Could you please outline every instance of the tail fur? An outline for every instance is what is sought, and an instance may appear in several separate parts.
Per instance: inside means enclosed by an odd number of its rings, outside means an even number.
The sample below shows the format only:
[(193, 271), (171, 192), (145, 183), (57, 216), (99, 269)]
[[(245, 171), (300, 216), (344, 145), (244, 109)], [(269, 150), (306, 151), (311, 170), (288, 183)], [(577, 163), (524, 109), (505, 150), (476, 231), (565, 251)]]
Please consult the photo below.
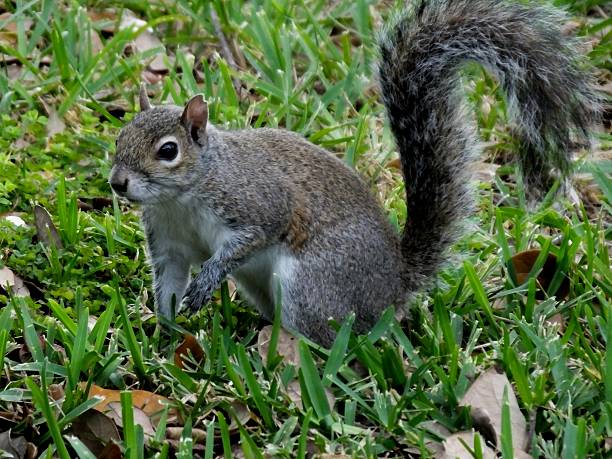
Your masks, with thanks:
[(571, 164), (570, 144), (574, 141), (588, 141), (588, 130), (597, 116), (597, 100), (590, 77), (574, 48), (575, 43), (563, 35), (560, 26), (564, 15), (545, 7), (493, 0), (418, 0), (391, 25), (380, 40), (379, 76), (383, 98), (392, 131), (396, 138), (405, 179), (408, 219), (402, 241), (402, 250), (405, 260), (407, 289), (415, 292), (431, 279), (443, 263), (445, 250), (456, 239), (458, 222), (471, 210), (471, 200), (468, 185), (470, 179), (468, 161), (479, 151), (474, 126), (466, 109), (460, 89), (460, 69), (468, 60), (480, 63), (497, 78), (506, 92), (513, 121), (518, 126), (517, 133), (521, 154), (520, 161), (527, 190), (547, 188), (552, 182), (551, 167), (563, 175), (569, 172)]

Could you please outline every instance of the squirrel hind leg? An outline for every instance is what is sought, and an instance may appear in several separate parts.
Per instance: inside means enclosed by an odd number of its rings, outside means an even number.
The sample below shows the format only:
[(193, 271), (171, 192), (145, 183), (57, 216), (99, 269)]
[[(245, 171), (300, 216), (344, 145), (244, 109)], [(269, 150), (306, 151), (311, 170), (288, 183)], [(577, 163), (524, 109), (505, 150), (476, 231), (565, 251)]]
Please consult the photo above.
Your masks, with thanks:
[[(320, 258), (313, 253), (300, 260), (291, 281), (284, 283), (281, 294), (282, 314), (281, 320), (284, 327), (298, 331), (314, 341), (328, 347), (333, 343), (337, 332), (329, 324), (330, 317), (341, 324), (349, 314), (355, 313), (354, 331), (358, 333), (366, 333), (375, 325), (381, 314), (388, 306), (395, 304), (398, 308), (403, 306), (406, 294), (399, 264), (393, 263), (392, 255), (385, 257), (383, 253), (379, 259), (376, 255), (361, 258), (354, 253), (346, 252), (346, 256), (336, 260), (325, 268)], [(387, 263), (376, 263), (384, 258)], [(343, 252), (335, 252), (336, 257)]]

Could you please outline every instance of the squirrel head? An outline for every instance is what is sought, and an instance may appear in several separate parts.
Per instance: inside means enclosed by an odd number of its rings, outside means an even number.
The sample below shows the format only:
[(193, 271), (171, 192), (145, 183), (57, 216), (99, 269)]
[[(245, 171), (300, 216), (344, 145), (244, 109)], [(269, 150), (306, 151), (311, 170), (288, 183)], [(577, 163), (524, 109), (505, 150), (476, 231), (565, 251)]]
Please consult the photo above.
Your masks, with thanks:
[(201, 95), (194, 96), (183, 108), (175, 106), (164, 106), (154, 107), (150, 104), (145, 88), (141, 86), (139, 99), (141, 110), (120, 132), (116, 142), (116, 154), (109, 179), (109, 183), (115, 192), (131, 201), (145, 204), (174, 199), (191, 183), (199, 158), (207, 144), (208, 106)]

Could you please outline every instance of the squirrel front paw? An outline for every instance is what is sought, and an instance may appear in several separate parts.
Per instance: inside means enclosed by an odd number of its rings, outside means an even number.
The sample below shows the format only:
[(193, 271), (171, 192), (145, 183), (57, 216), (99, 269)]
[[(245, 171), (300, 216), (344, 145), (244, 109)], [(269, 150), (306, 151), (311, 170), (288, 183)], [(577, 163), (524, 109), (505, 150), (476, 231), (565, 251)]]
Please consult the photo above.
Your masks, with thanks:
[(180, 311), (189, 315), (194, 314), (200, 310), (202, 306), (211, 300), (213, 292), (213, 288), (203, 283), (199, 282), (196, 277), (189, 285), (185, 294), (182, 299)]

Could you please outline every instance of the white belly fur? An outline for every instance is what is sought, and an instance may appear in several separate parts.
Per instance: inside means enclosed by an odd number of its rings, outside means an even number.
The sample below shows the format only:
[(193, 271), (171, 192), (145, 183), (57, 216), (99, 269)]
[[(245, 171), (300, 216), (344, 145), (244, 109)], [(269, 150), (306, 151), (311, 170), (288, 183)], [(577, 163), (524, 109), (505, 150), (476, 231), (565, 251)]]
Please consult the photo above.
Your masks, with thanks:
[[(168, 244), (169, 253), (181, 253), (194, 266), (198, 267), (210, 257), (228, 240), (232, 237), (232, 230), (209, 210), (201, 207), (194, 208), (185, 203), (179, 207), (167, 207), (158, 212), (156, 220), (158, 222), (157, 233), (158, 240)], [(287, 286), (297, 261), (286, 247), (275, 245), (258, 251), (243, 265), (230, 275), (236, 282), (238, 289), (250, 304), (254, 306), (269, 320), (273, 319), (275, 303), (279, 300), (277, 294), (283, 286)]]
[(288, 252), (286, 248), (279, 246), (272, 246), (258, 252), (246, 263), (236, 270), (232, 275), (236, 282), (239, 291), (245, 296), (247, 301), (256, 307), (267, 319), (272, 320), (276, 303), (282, 299), (277, 296), (282, 292), (282, 288), (288, 285), (297, 262), (294, 256)]

